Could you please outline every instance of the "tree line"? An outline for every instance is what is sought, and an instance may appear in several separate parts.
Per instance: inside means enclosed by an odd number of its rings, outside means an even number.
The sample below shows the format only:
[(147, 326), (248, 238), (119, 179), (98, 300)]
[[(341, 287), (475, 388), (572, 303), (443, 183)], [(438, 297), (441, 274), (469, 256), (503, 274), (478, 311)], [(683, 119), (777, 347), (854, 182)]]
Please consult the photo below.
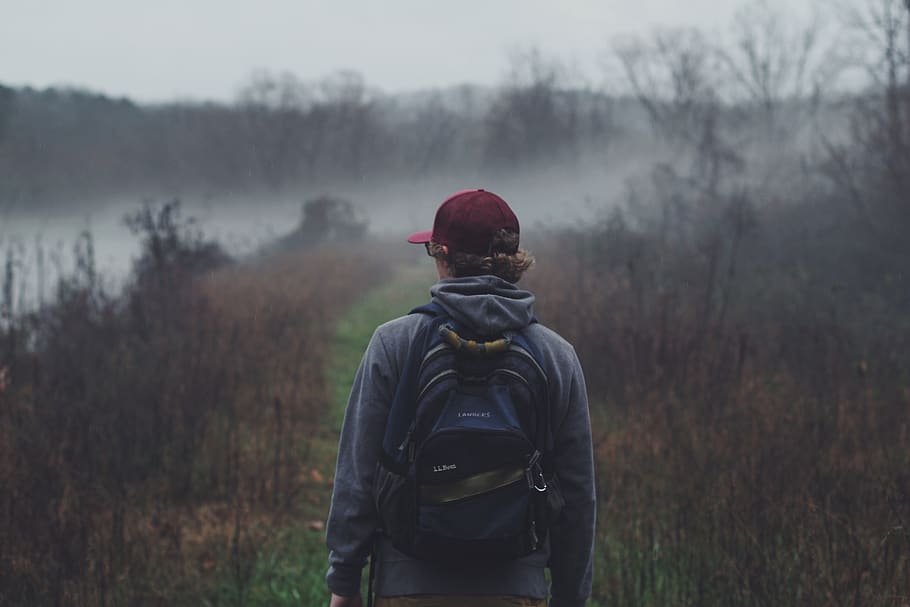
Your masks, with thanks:
[(605, 94), (572, 83), (561, 65), (533, 51), (516, 58), (512, 75), (496, 90), (467, 85), (447, 90), (395, 96), (381, 93), (356, 72), (341, 72), (310, 82), (289, 73), (255, 72), (240, 89), (234, 102), (178, 102), (148, 105), (73, 88), (0, 88), (0, 199), (9, 202), (42, 201), (125, 192), (167, 193), (190, 189), (217, 194), (263, 188), (276, 191), (297, 186), (383, 176), (409, 179), (443, 171), (529, 165), (539, 161), (573, 157), (601, 144), (609, 128), (611, 102)]

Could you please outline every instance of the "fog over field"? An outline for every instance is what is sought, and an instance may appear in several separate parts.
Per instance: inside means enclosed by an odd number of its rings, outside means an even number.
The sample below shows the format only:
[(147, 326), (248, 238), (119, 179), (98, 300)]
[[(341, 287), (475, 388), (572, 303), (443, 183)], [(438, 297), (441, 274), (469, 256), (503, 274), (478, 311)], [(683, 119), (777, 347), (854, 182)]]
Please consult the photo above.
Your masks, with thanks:
[[(350, 200), (375, 235), (397, 237), (428, 222), (437, 204), (450, 192), (466, 187), (487, 187), (515, 204), (526, 226), (578, 224), (629, 202), (630, 180), (647, 180), (654, 167), (667, 166), (682, 175), (691, 172), (695, 132), (666, 134), (672, 112), (707, 100), (723, 109), (716, 126), (730, 149), (748, 159), (734, 170), (740, 183), (758, 188), (798, 177), (799, 166), (820, 140), (835, 141), (849, 121), (842, 107), (845, 92), (856, 90), (855, 58), (836, 51), (848, 18), (861, 4), (824, 8), (810, 3), (755, 2), (747, 4), (649, 2), (635, 5), (571, 2), (560, 8), (502, 3), (484, 20), (498, 24), (493, 37), (471, 30), (471, 6), (437, 12), (407, 2), (384, 8), (382, 16), (367, 7), (275, 3), (251, 16), (235, 5), (195, 5), (185, 19), (211, 18), (204, 46), (167, 5), (137, 13), (99, 0), (79, 7), (23, 6), (7, 12), (0, 35), (0, 146), (0, 245), (31, 246), (38, 237), (45, 246), (67, 248), (87, 228), (94, 237), (99, 266), (115, 275), (124, 273), (137, 246), (121, 219), (141, 206), (180, 199), (184, 212), (233, 253), (246, 253), (265, 241), (295, 229), (304, 201), (325, 194)], [(131, 18), (174, 26), (171, 49), (142, 38), (125, 45), (117, 29)], [(281, 54), (275, 44), (286, 24), (297, 23), (308, 33), (320, 22), (341, 37), (289, 35)], [(645, 99), (677, 104), (659, 117)], [(241, 48), (224, 37), (248, 31)], [(172, 53), (179, 47), (188, 51), (178, 70)], [(381, 33), (362, 25), (382, 19)], [(351, 19), (350, 32), (337, 25)]]
[[(237, 196), (223, 194), (209, 198), (197, 194), (179, 196), (183, 215), (195, 219), (203, 232), (223, 245), (229, 253), (243, 256), (296, 229), (301, 219), (304, 200), (324, 194), (338, 196), (352, 202), (359, 216), (367, 221), (372, 236), (383, 239), (398, 239), (403, 245), (406, 234), (430, 226), (436, 207), (449, 193), (468, 187), (486, 187), (511, 201), (529, 234), (541, 226), (577, 225), (603, 213), (617, 203), (626, 175), (591, 171), (580, 174), (574, 167), (561, 170), (553, 169), (495, 179), (463, 178), (453, 176), (405, 182), (383, 181), (373, 184), (366, 181), (279, 194), (268, 191)], [(36, 242), (61, 252), (61, 258), (66, 260), (75, 241), (85, 230), (93, 236), (99, 269), (116, 281), (128, 271), (140, 245), (124, 221), (125, 216), (139, 209), (145, 199), (161, 204), (174, 197), (140, 198), (125, 194), (108, 200), (67, 201), (66, 205), (35, 209), (7, 208), (0, 219), (0, 248), (24, 248), (31, 256)]]
[[(259, 73), (247, 86), (249, 96), (231, 104), (171, 104), (147, 106), (79, 90), (7, 89), (6, 139), (0, 140), (0, 169), (8, 177), (0, 187), (0, 245), (29, 251), (38, 242), (66, 257), (75, 240), (86, 230), (93, 236), (98, 266), (115, 284), (129, 268), (138, 246), (123, 219), (146, 204), (156, 206), (179, 199), (184, 217), (194, 217), (199, 228), (233, 254), (244, 255), (298, 227), (304, 201), (326, 195), (348, 200), (374, 237), (396, 239), (430, 224), (435, 207), (452, 191), (481, 186), (501, 194), (516, 207), (527, 232), (591, 222), (628, 203), (631, 191), (662, 167), (685, 174), (696, 164), (695, 153), (684, 140), (664, 139), (654, 118), (631, 97), (612, 97), (596, 90), (570, 88), (560, 64), (533, 51), (514, 60), (515, 76), (498, 88), (471, 87), (469, 96), (460, 88), (397, 97), (369, 91), (360, 76), (345, 74), (353, 89), (323, 100), (296, 100), (333, 81), (306, 83), (286, 74)], [(843, 132), (847, 121), (843, 110), (833, 105), (814, 110), (813, 121), (805, 120), (811, 102), (797, 100), (794, 107), (781, 109), (778, 130), (794, 125), (784, 138), (765, 138), (761, 122), (737, 130), (732, 138), (744, 140), (738, 152), (749, 162), (735, 173), (739, 183), (762, 190), (799, 178), (799, 162), (818, 152), (814, 121), (824, 120), (827, 134)], [(322, 111), (327, 116), (315, 135), (330, 142), (314, 149), (309, 129)], [(365, 131), (350, 133), (349, 125), (363, 119), (370, 123)], [(104, 132), (113, 113), (118, 124), (113, 138)]]

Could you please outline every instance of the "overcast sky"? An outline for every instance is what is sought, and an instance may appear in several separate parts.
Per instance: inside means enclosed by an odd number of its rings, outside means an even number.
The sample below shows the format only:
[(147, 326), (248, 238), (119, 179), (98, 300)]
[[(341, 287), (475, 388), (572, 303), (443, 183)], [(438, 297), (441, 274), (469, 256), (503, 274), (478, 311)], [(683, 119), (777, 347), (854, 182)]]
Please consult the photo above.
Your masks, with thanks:
[[(344, 68), (362, 72), (369, 83), (390, 93), (463, 83), (494, 84), (505, 74), (509, 52), (533, 45), (573, 66), (596, 84), (603, 77), (599, 62), (615, 36), (648, 32), (659, 26), (695, 25), (721, 35), (740, 2), (733, 0), (374, 0), (247, 0), (0, 0), (0, 83), (37, 86), (69, 84), (149, 102), (173, 99), (232, 99), (238, 88), (255, 69), (288, 70), (305, 79), (314, 79)], [(766, 0), (795, 19), (807, 17), (812, 0)]]

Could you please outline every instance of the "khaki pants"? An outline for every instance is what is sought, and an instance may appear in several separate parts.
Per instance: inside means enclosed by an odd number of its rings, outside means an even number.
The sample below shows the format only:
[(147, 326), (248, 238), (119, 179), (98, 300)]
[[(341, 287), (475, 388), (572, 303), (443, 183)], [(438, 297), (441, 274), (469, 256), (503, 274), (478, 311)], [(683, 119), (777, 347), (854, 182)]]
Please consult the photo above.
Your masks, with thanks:
[(376, 607), (546, 607), (546, 599), (538, 599), (516, 596), (449, 596), (427, 595), (415, 595), (411, 596), (385, 597), (377, 597)]

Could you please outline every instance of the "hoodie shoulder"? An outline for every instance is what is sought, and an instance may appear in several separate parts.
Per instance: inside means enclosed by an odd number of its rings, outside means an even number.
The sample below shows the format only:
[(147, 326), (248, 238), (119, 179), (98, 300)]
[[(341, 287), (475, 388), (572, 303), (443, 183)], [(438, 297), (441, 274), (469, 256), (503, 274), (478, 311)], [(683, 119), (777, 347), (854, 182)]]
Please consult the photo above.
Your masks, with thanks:
[(530, 325), (526, 331), (527, 337), (536, 343), (539, 343), (547, 349), (568, 355), (575, 356), (574, 346), (554, 330), (538, 322)]
[(409, 314), (388, 321), (378, 326), (374, 332), (373, 340), (378, 340), (389, 354), (401, 364), (406, 359), (412, 342), (416, 337), (421, 326), (427, 321), (428, 317), (422, 314)]
[(385, 322), (381, 324), (376, 328), (375, 332), (385, 338), (394, 338), (403, 334), (410, 334), (415, 333), (427, 317), (425, 314), (408, 314)]

